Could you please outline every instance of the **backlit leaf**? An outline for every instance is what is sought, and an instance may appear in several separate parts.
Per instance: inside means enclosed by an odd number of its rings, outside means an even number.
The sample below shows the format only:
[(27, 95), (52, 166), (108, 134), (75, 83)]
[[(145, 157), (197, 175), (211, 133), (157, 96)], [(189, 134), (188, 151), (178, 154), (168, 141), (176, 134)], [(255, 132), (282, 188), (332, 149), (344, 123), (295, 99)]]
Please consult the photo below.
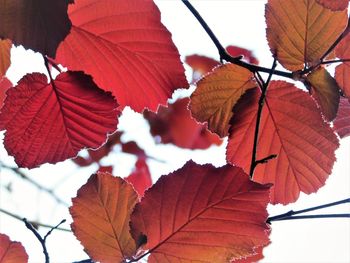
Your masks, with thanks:
[(98, 86), (105, 90), (111, 91), (116, 97), (121, 106), (129, 106), (139, 113), (146, 107), (155, 112), (159, 104), (165, 104), (175, 89), (188, 87), (183, 66), (179, 58), (179, 54), (171, 39), (171, 35), (161, 23), (159, 10), (151, 0), (76, 0), (74, 5), (69, 5), (69, 16), (73, 25), (70, 33), (57, 51), (57, 61), (74, 70), (82, 70), (93, 77)]
[(11, 241), (8, 236), (4, 234), (0, 234), (0, 263), (23, 263), (28, 262), (28, 256), (24, 248), (20, 242)]
[(152, 181), (150, 172), (145, 159), (143, 158), (139, 158), (141, 159), (138, 159), (135, 165), (135, 167), (131, 174), (127, 177), (124, 179), (128, 182), (131, 183), (138, 194), (142, 197), (144, 194), (145, 190), (152, 186)]
[(213, 145), (220, 145), (223, 141), (215, 134), (213, 134), (207, 130), (206, 125), (195, 122), (197, 121), (191, 117), (191, 114), (188, 108), (189, 98), (178, 99), (175, 103), (169, 105), (168, 108), (160, 107), (157, 114), (147, 111), (144, 112), (144, 117), (149, 121), (152, 136), (160, 136), (162, 143), (172, 143), (181, 148), (196, 149), (206, 149)]
[(55, 163), (76, 156), (79, 150), (85, 147), (96, 148), (105, 142), (107, 133), (113, 132), (117, 126), (117, 118), (119, 113), (116, 109), (118, 105), (112, 96), (97, 87), (90, 77), (80, 72), (66, 72), (60, 74), (53, 83), (48, 83), (45, 75), (37, 73), (29, 74), (23, 77), (16, 86), (7, 91), (7, 96), (0, 114), (0, 129), (6, 130), (4, 144), (9, 154), (15, 157), (16, 163), (21, 167), (32, 168), (44, 163)]
[(347, 8), (349, 4), (349, 0), (316, 0), (316, 2), (322, 5), (327, 8), (331, 9), (333, 11), (339, 11), (343, 10)]
[(5, 74), (11, 63), (10, 58), (10, 51), (11, 49), (12, 43), (11, 41), (7, 39), (3, 40), (0, 39), (0, 78), (2, 78)]
[[(337, 66), (335, 70), (335, 78), (341, 88), (346, 96), (350, 99), (350, 62), (343, 62), (343, 63)], [(336, 56), (341, 59), (350, 59), (350, 34), (348, 34), (342, 39), (340, 43), (336, 46), (335, 51)]]
[(226, 49), (229, 54), (234, 57), (241, 55), (243, 56), (243, 60), (244, 60), (249, 63), (254, 64), (259, 64), (259, 62), (257, 58), (254, 55), (252, 51), (241, 47), (230, 45), (231, 46), (227, 46)]
[(186, 56), (185, 61), (192, 69), (193, 70), (192, 83), (194, 83), (200, 79), (203, 75), (209, 72), (216, 66), (220, 65), (220, 62), (208, 57), (194, 54), (195, 55)]
[(318, 68), (318, 69), (310, 73), (307, 77), (308, 82), (311, 84), (311, 93), (318, 103), (320, 107), (322, 112), (328, 121), (332, 121), (336, 116), (338, 109), (339, 102), (340, 96), (340, 88), (337, 83), (335, 79), (328, 73), (326, 69), (322, 68)]
[[(274, 204), (279, 203), (286, 204), (296, 201), (301, 191), (308, 194), (315, 192), (324, 185), (326, 180), (331, 172), (335, 159), (335, 151), (339, 145), (337, 138), (328, 124), (323, 119), (313, 99), (308, 94), (297, 88), (292, 84), (282, 81), (274, 81), (270, 84), (262, 114), (257, 151), (257, 161), (273, 154), (278, 154), (277, 158), (271, 160), (266, 164), (257, 165), (254, 175), (254, 181), (262, 183), (273, 183), (271, 198)], [(233, 117), (230, 136), (227, 148), (227, 161), (244, 168), (249, 173), (252, 152), (258, 103), (260, 92), (256, 89), (247, 92), (234, 110), (240, 112)]]
[(2, 77), (0, 80), (0, 107), (2, 106), (6, 96), (6, 92), (11, 86), (12, 88), (12, 84), (6, 77)]
[(268, 41), (271, 51), (277, 58), (280, 63), (287, 69), (294, 71), (303, 69), (305, 65), (310, 66), (318, 63), (320, 59), (346, 27), (347, 23), (347, 10), (334, 12), (315, 2), (317, 0), (269, 0), (266, 6), (265, 14), (267, 26), (266, 32)]
[(245, 68), (232, 64), (226, 64), (214, 69), (210, 74), (206, 76), (197, 83), (197, 88), (191, 96), (190, 109), (194, 118), (201, 122), (208, 122), (208, 129), (216, 133), (221, 137), (227, 136), (229, 127), (229, 122), (233, 115), (232, 110), (233, 107), (241, 96), (247, 90), (257, 86), (253, 78), (253, 74)]
[(231, 261), (231, 263), (249, 263), (258, 262), (264, 258), (263, 251), (263, 247), (260, 247), (256, 249), (255, 254), (246, 258), (241, 259), (237, 260)]
[(340, 137), (343, 138), (347, 136), (350, 136), (350, 102), (346, 99), (341, 97), (340, 101), (338, 113), (336, 118), (334, 121), (334, 126), (335, 130)]
[(132, 186), (121, 178), (115, 177), (108, 173), (98, 173), (92, 175), (86, 184), (79, 189), (76, 197), (72, 199), (73, 206), (69, 208), (73, 219), (72, 229), (76, 237), (82, 244), (86, 252), (93, 260), (106, 263), (115, 262), (120, 262), (132, 256), (136, 249), (136, 245), (129, 232), (129, 223), (130, 215), (135, 205), (138, 201), (138, 197)]
[(136, 205), (131, 218), (131, 233), (136, 240), (143, 235), (147, 235), (147, 243), (142, 247), (152, 253), (148, 262), (228, 262), (233, 258), (237, 259), (254, 253), (255, 248), (268, 243), (268, 227), (265, 222), (267, 215), (266, 207), (269, 201), (269, 185), (261, 185), (250, 181), (247, 175), (239, 168), (228, 165), (218, 168), (208, 165), (199, 165), (190, 161), (182, 168), (168, 175), (163, 176), (148, 190), (140, 203)]
[(48, 0), (0, 0), (0, 37), (11, 39), (15, 45), (22, 45), (26, 48), (32, 49), (43, 54), (55, 57), (57, 47), (70, 31), (71, 23), (67, 14), (67, 8), (70, 1), (64, 0), (46, 1)]

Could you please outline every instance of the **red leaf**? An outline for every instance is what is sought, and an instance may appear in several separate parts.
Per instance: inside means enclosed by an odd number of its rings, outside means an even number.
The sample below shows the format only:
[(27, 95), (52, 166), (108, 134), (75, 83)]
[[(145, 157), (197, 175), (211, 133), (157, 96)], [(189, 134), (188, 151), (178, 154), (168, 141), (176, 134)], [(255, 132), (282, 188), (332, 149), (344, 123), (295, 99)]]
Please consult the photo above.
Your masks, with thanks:
[(258, 247), (255, 252), (257, 254), (242, 259), (231, 261), (231, 263), (247, 263), (258, 262), (264, 258), (263, 251), (263, 247)]
[(0, 129), (6, 129), (4, 144), (9, 154), (14, 156), (17, 164), (22, 167), (32, 168), (44, 163), (56, 163), (75, 156), (83, 147), (98, 148), (106, 139), (106, 134), (115, 131), (117, 124), (117, 117), (119, 113), (116, 109), (118, 105), (112, 96), (98, 88), (93, 82), (91, 78), (81, 72), (66, 72), (60, 74), (53, 83), (48, 84), (46, 76), (38, 73), (28, 74), (20, 80), (17, 86), (8, 90), (6, 99), (0, 115)]
[(216, 66), (220, 65), (220, 62), (208, 57), (194, 54), (195, 55), (186, 56), (185, 61), (192, 69), (193, 70), (192, 83), (193, 83), (197, 81), (205, 74), (209, 72)]
[[(309, 194), (317, 191), (325, 182), (332, 170), (335, 159), (335, 151), (339, 145), (338, 140), (330, 126), (323, 119), (313, 99), (306, 93), (297, 88), (292, 84), (282, 81), (272, 81), (269, 87), (264, 108), (262, 113), (257, 151), (257, 161), (273, 154), (277, 154), (279, 156), (265, 164), (258, 165), (254, 174), (254, 181), (262, 183), (273, 183), (271, 198), (273, 204), (280, 203), (285, 204), (296, 201), (301, 191)], [(243, 168), (249, 173), (253, 144), (257, 110), (260, 93), (256, 89), (247, 92), (234, 110), (240, 113), (233, 116), (231, 131), (227, 148), (227, 160)]]
[(254, 56), (252, 51), (247, 49), (231, 45), (232, 46), (227, 46), (226, 49), (229, 54), (234, 57), (241, 55), (243, 55), (243, 59), (247, 62), (253, 64), (259, 64), (259, 63), (258, 59)]
[(8, 236), (4, 234), (0, 234), (0, 263), (21, 263), (28, 262), (28, 256), (24, 248), (20, 242), (11, 241)]
[(141, 158), (142, 159), (138, 159), (135, 165), (135, 167), (131, 174), (127, 177), (124, 179), (128, 182), (131, 183), (136, 191), (139, 195), (141, 197), (143, 197), (145, 190), (152, 186), (152, 181), (150, 172), (147, 165), (146, 160)]
[(138, 144), (134, 141), (128, 141), (130, 142), (122, 143), (122, 151), (126, 153), (132, 154), (138, 157), (139, 158), (143, 159), (147, 158), (147, 156), (144, 150), (138, 146)]
[(349, 0), (316, 0), (316, 2), (322, 5), (327, 8), (331, 9), (333, 11), (341, 11), (347, 8), (349, 4)]
[(168, 108), (160, 107), (157, 114), (147, 111), (143, 114), (150, 124), (151, 128), (151, 134), (154, 136), (160, 136), (163, 143), (172, 143), (181, 148), (196, 149), (205, 149), (214, 144), (219, 145), (223, 142), (218, 136), (208, 131), (205, 125), (197, 123), (191, 116), (191, 114), (188, 108), (189, 98), (178, 99), (175, 103), (169, 105)]
[(67, 10), (68, 4), (72, 1), (62, 0), (57, 1), (37, 0), (19, 0), (13, 1), (1, 0), (0, 3), (0, 37), (10, 39), (17, 45), (22, 45), (26, 48), (30, 48), (43, 54), (55, 57), (56, 50), (59, 44), (66, 36), (70, 32), (71, 23), (67, 14)]
[(341, 98), (338, 113), (336, 118), (334, 121), (334, 126), (335, 130), (341, 138), (343, 138), (347, 136), (350, 136), (350, 103), (347, 99), (343, 98)]
[(12, 83), (5, 77), (4, 77), (0, 79), (0, 106), (2, 106), (6, 96), (6, 92), (11, 86), (12, 88)]
[(266, 207), (269, 201), (269, 190), (270, 186), (257, 184), (249, 180), (248, 176), (239, 168), (228, 165), (218, 168), (208, 165), (199, 165), (189, 161), (183, 168), (160, 178), (153, 187), (146, 191), (145, 196), (136, 206), (131, 216), (131, 233), (135, 240), (144, 235), (147, 235), (147, 242), (142, 249), (148, 249), (151, 254), (148, 262), (227, 262), (231, 259), (237, 259), (252, 254), (255, 248), (268, 243), (268, 227), (266, 223), (267, 215)]
[(98, 86), (105, 90), (112, 91), (122, 106), (128, 106), (140, 113), (146, 107), (155, 112), (159, 104), (165, 104), (167, 100), (175, 89), (188, 87), (184, 72), (184, 68), (180, 61), (178, 52), (171, 39), (171, 35), (161, 23), (159, 10), (151, 0), (84, 0), (76, 0), (74, 5), (69, 6), (69, 16), (73, 25), (70, 33), (57, 51), (57, 61), (74, 70), (82, 70), (93, 77)]
[[(350, 62), (344, 62), (337, 66), (335, 70), (335, 78), (339, 85), (342, 89), (344, 93), (348, 98), (350, 101)], [(341, 59), (350, 59), (350, 34), (347, 34), (336, 47), (335, 50), (336, 56)]]

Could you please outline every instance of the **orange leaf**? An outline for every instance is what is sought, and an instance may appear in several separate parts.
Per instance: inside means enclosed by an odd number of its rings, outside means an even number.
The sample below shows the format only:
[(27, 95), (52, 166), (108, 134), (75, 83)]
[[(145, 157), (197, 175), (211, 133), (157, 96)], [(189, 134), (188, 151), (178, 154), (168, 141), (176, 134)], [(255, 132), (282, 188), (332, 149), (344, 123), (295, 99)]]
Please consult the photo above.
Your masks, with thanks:
[(129, 106), (137, 112), (142, 112), (146, 107), (155, 112), (160, 104), (165, 104), (175, 89), (188, 87), (188, 85), (178, 51), (171, 39), (171, 35), (160, 21), (160, 12), (152, 0), (75, 0), (75, 5), (70, 5), (68, 13), (73, 25), (70, 33), (57, 50), (57, 61), (74, 70), (82, 70), (86, 73), (92, 75), (97, 85), (104, 90), (111, 91), (122, 107)]
[(253, 74), (245, 68), (232, 64), (226, 64), (216, 68), (209, 74), (197, 83), (197, 88), (191, 96), (190, 109), (194, 117), (201, 122), (208, 122), (208, 129), (216, 133), (221, 137), (227, 136), (229, 127), (229, 122), (233, 115), (232, 110), (233, 107), (241, 96), (247, 90), (256, 86), (256, 84), (253, 78)]
[(135, 205), (138, 201), (138, 197), (132, 186), (122, 179), (117, 177), (113, 177), (111, 174), (100, 172), (91, 176), (87, 183), (78, 190), (77, 197), (72, 199), (73, 206), (69, 208), (73, 219), (72, 229), (76, 237), (82, 244), (88, 255), (95, 261), (100, 261), (105, 263), (112, 262), (119, 262), (132, 257), (136, 249), (136, 245), (129, 232), (129, 221), (130, 215)]
[(162, 143), (172, 143), (181, 148), (196, 149), (206, 149), (212, 145), (220, 145), (223, 141), (215, 134), (213, 134), (207, 130), (206, 125), (195, 122), (197, 121), (191, 117), (191, 113), (187, 107), (189, 102), (189, 98), (183, 98), (178, 100), (174, 103), (169, 105), (168, 108), (160, 107), (157, 114), (147, 111), (144, 112), (144, 117), (149, 121), (151, 128), (151, 134), (154, 136), (160, 136)]
[(231, 263), (247, 263), (258, 262), (264, 258), (263, 251), (263, 247), (260, 247), (256, 249), (255, 254), (246, 258), (241, 259), (237, 260), (231, 261)]
[(11, 41), (6, 39), (5, 40), (1, 40), (0, 38), (0, 78), (2, 78), (5, 74), (11, 63), (10, 58), (10, 52), (12, 44), (12, 42)]
[(22, 45), (26, 48), (29, 48), (48, 56), (55, 57), (56, 51), (59, 44), (66, 36), (69, 32), (71, 27), (71, 23), (68, 17), (67, 12), (68, 4), (73, 0), (46, 1), (48, 0), (18, 0), (14, 1), (1, 0), (0, 3), (0, 37), (11, 39), (15, 45)]
[(322, 5), (327, 8), (331, 9), (333, 11), (339, 11), (343, 10), (347, 8), (349, 4), (349, 0), (316, 0), (316, 2)]
[[(315, 192), (324, 185), (326, 180), (331, 172), (335, 159), (335, 151), (339, 145), (338, 140), (330, 126), (323, 119), (314, 101), (308, 94), (297, 88), (292, 84), (282, 81), (272, 81), (269, 87), (264, 108), (262, 113), (257, 151), (257, 161), (273, 154), (278, 154), (277, 158), (271, 160), (266, 164), (257, 165), (254, 175), (254, 181), (262, 183), (273, 183), (271, 198), (274, 204), (279, 203), (286, 204), (296, 201), (301, 191), (308, 194)], [(247, 172), (249, 171), (252, 153), (257, 110), (260, 92), (256, 89), (247, 92), (234, 110), (240, 112), (233, 117), (230, 136), (227, 148), (227, 160), (243, 168)]]
[(336, 118), (334, 121), (334, 126), (335, 130), (340, 137), (340, 138), (344, 138), (345, 137), (350, 136), (350, 102), (346, 99), (341, 97), (340, 101), (338, 113)]
[[(350, 101), (350, 62), (344, 62), (336, 67), (335, 72), (335, 78), (344, 93), (348, 98)], [(350, 59), (350, 34), (347, 34), (336, 47), (335, 49), (335, 53), (338, 58), (343, 59)]]
[(28, 256), (24, 248), (20, 242), (11, 241), (8, 236), (4, 234), (0, 234), (0, 263), (23, 263), (28, 262)]
[(276, 56), (278, 60), (285, 68), (293, 71), (303, 69), (304, 65), (308, 66), (317, 64), (320, 59), (346, 27), (347, 23), (347, 10), (334, 12), (324, 7), (312, 0), (269, 0), (266, 6), (265, 14), (267, 26), (266, 32), (269, 45), (272, 53)]
[(320, 107), (323, 114), (328, 121), (332, 121), (336, 116), (338, 109), (339, 102), (340, 96), (340, 88), (337, 83), (335, 79), (330, 75), (326, 69), (322, 68), (318, 68), (318, 69), (312, 72), (307, 76), (307, 80), (311, 85), (311, 93), (318, 103)]
[(147, 235), (147, 243), (142, 247), (150, 252), (149, 262), (227, 262), (231, 259), (236, 259), (253, 254), (255, 248), (269, 243), (268, 234), (269, 227), (266, 223), (267, 214), (266, 207), (269, 201), (269, 185), (261, 185), (250, 181), (248, 176), (239, 168), (228, 165), (218, 168), (208, 165), (198, 165), (191, 161), (182, 168), (168, 175), (163, 176), (148, 190), (140, 203), (136, 205), (131, 218), (131, 233), (136, 240), (143, 235)]

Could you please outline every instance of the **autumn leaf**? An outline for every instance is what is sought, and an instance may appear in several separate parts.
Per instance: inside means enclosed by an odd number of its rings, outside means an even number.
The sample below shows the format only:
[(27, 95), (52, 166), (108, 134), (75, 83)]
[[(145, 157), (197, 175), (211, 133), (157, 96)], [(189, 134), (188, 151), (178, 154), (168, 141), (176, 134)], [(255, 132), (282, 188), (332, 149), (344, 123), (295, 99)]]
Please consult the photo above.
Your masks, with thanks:
[(147, 235), (147, 243), (142, 247), (150, 253), (149, 262), (227, 262), (231, 259), (236, 259), (247, 256), (253, 253), (255, 248), (268, 243), (268, 227), (265, 222), (267, 217), (266, 207), (269, 201), (269, 185), (261, 185), (250, 181), (248, 176), (239, 168), (228, 165), (218, 168), (208, 165), (198, 165), (191, 161), (182, 168), (168, 175), (163, 176), (148, 190), (140, 203), (136, 205), (131, 217), (131, 232), (135, 240), (143, 235)]
[(232, 64), (226, 64), (216, 68), (209, 74), (202, 79), (197, 84), (197, 88), (191, 96), (190, 109), (194, 118), (201, 122), (208, 122), (208, 129), (216, 133), (221, 137), (227, 136), (229, 127), (229, 122), (233, 115), (232, 110), (233, 107), (241, 96), (247, 90), (257, 86), (253, 78), (253, 74), (245, 68)]
[(311, 94), (316, 100), (321, 109), (321, 110), (327, 121), (332, 121), (336, 117), (338, 109), (340, 96), (340, 88), (337, 83), (335, 79), (330, 75), (326, 69), (322, 68), (318, 68), (312, 72), (307, 76), (307, 80), (311, 85)]
[(0, 78), (2, 78), (5, 74), (11, 63), (10, 56), (10, 52), (12, 44), (12, 42), (11, 41), (7, 39), (3, 40), (0, 39)]
[(185, 61), (192, 69), (193, 73), (192, 76), (192, 80), (191, 82), (192, 84), (196, 82), (204, 75), (209, 72), (215, 67), (221, 64), (220, 63), (220, 62), (216, 60), (206, 56), (194, 54), (195, 55), (192, 55), (186, 56)]
[(73, 204), (70, 208), (70, 213), (73, 219), (72, 228), (74, 234), (84, 247), (85, 251), (93, 260), (106, 263), (113, 262), (121, 262), (126, 259), (130, 259), (136, 250), (136, 245), (129, 232), (129, 221), (130, 215), (135, 205), (138, 201), (138, 197), (132, 186), (121, 178), (115, 177), (108, 173), (98, 173), (92, 175), (86, 184), (79, 189), (76, 197), (71, 200)]
[(79, 150), (85, 147), (96, 148), (105, 142), (107, 133), (113, 132), (117, 126), (117, 118), (119, 113), (116, 109), (118, 105), (112, 96), (98, 88), (90, 77), (80, 72), (64, 72), (59, 75), (53, 83), (48, 83), (45, 74), (35, 73), (26, 75), (19, 82), (17, 86), (8, 90), (6, 99), (0, 114), (0, 129), (6, 130), (4, 144), (9, 154), (15, 157), (16, 163), (21, 167), (33, 168), (45, 163), (55, 163), (76, 156)]
[(344, 138), (345, 137), (350, 136), (350, 102), (346, 99), (341, 97), (340, 101), (338, 113), (336, 118), (334, 121), (334, 126), (335, 130), (340, 137), (340, 138)]
[(315, 2), (317, 0), (269, 0), (266, 5), (265, 14), (267, 26), (266, 32), (268, 41), (271, 51), (277, 58), (280, 63), (287, 69), (294, 71), (303, 69), (304, 65), (311, 66), (319, 63), (321, 58), (345, 28), (347, 24), (347, 10), (336, 12), (330, 10)]
[(191, 116), (191, 114), (188, 108), (189, 98), (178, 99), (175, 103), (169, 105), (168, 108), (160, 107), (157, 114), (147, 111), (144, 112), (144, 116), (150, 125), (150, 131), (153, 136), (160, 136), (162, 143), (172, 143), (178, 147), (190, 149), (206, 149), (213, 145), (219, 145), (223, 142), (218, 136), (208, 131), (205, 125), (197, 123)]
[(148, 158), (148, 157), (143, 149), (134, 141), (130, 141), (121, 144), (122, 150), (122, 152), (127, 153), (134, 155), (139, 158), (141, 159), (145, 159)]
[(95, 0), (76, 0), (74, 5), (69, 6), (69, 16), (73, 24), (70, 34), (60, 46), (57, 52), (57, 61), (74, 70), (82, 70), (88, 74), (92, 75), (97, 85), (103, 89), (112, 92), (116, 97), (121, 106), (128, 106), (140, 113), (145, 107), (155, 112), (160, 104), (164, 104), (176, 88), (187, 88), (188, 84), (184, 74), (184, 68), (179, 58), (179, 54), (171, 39), (171, 35), (161, 23), (159, 10), (151, 0), (105, 0), (101, 1)]
[(2, 77), (0, 80), (0, 106), (2, 106), (6, 96), (6, 92), (11, 86), (12, 88), (12, 84), (6, 77)]
[(246, 258), (241, 259), (237, 260), (231, 261), (231, 263), (247, 263), (258, 262), (264, 258), (263, 251), (263, 247), (258, 247), (255, 252), (255, 254)]
[(15, 45), (22, 45), (26, 48), (29, 48), (51, 57), (55, 57), (57, 47), (62, 40), (66, 37), (69, 32), (71, 27), (71, 23), (68, 17), (67, 12), (68, 4), (71, 2), (67, 0), (52, 1), (40, 0), (14, 0), (10, 1), (4, 0), (0, 0), (0, 37), (11, 39)]
[(136, 163), (134, 168), (132, 172), (129, 176), (125, 178), (126, 181), (133, 185), (134, 189), (138, 193), (140, 197), (143, 197), (145, 191), (152, 186), (152, 181), (151, 176), (146, 160), (143, 158), (139, 158)]
[[(350, 62), (346, 61), (337, 66), (335, 70), (335, 78), (337, 82), (343, 91), (346, 96), (350, 99)], [(349, 49), (350, 41), (350, 36), (349, 34), (344, 37), (336, 47), (335, 49), (335, 53), (338, 58), (343, 59), (350, 59), (350, 47)]]
[[(335, 159), (335, 151), (339, 145), (338, 140), (330, 126), (323, 119), (313, 99), (307, 94), (290, 83), (282, 81), (272, 81), (268, 90), (262, 114), (257, 149), (257, 161), (273, 154), (278, 154), (277, 158), (271, 160), (266, 164), (257, 165), (254, 175), (254, 181), (262, 183), (273, 183), (274, 185), (271, 190), (271, 202), (275, 204), (279, 203), (286, 204), (294, 202), (298, 199), (300, 191), (309, 194), (315, 192), (324, 185), (326, 180), (331, 172)], [(227, 148), (227, 161), (244, 168), (245, 172), (249, 172), (253, 146), (257, 110), (260, 93), (256, 89), (247, 92), (234, 110), (240, 113), (235, 115), (232, 120), (231, 132)]]
[(333, 11), (340, 11), (344, 10), (348, 7), (349, 3), (349, 0), (316, 0), (316, 2), (322, 5), (327, 8), (331, 9)]
[(254, 64), (259, 64), (259, 62), (257, 58), (254, 55), (252, 51), (241, 47), (230, 45), (231, 46), (227, 46), (226, 49), (229, 54), (234, 57), (241, 55), (243, 56), (243, 60), (244, 60), (249, 63)]
[(0, 234), (0, 263), (23, 263), (28, 262), (28, 256), (24, 248), (20, 242), (11, 241), (8, 236), (4, 234)]

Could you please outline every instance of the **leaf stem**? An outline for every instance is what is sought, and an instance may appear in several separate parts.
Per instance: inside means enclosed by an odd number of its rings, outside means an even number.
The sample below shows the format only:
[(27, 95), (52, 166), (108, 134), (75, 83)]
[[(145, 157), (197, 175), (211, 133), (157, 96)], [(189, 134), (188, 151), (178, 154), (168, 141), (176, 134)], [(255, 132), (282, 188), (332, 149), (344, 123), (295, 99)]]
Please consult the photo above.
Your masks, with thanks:
[[(309, 215), (295, 216), (291, 216), (278, 219), (272, 220), (275, 221), (280, 221), (291, 220), (306, 219), (310, 219), (327, 218), (350, 218), (350, 214), (318, 214), (314, 215)], [(266, 223), (270, 223), (272, 221), (270, 221)]]
[(58, 224), (54, 227), (50, 229), (43, 239), (40, 234), (38, 232), (33, 226), (32, 224), (28, 222), (26, 218), (23, 218), (23, 222), (24, 222), (26, 227), (32, 232), (39, 241), (42, 246), (43, 251), (45, 258), (45, 263), (49, 263), (50, 261), (48, 252), (46, 246), (46, 241), (47, 237), (51, 234), (53, 230), (57, 229), (59, 226), (65, 222), (67, 221), (64, 219)]
[(273, 64), (272, 66), (267, 80), (265, 81), (262, 79), (259, 73), (257, 73), (258, 75), (258, 82), (261, 89), (261, 95), (259, 99), (258, 109), (256, 118), (256, 122), (254, 136), (254, 141), (253, 145), (251, 162), (249, 175), (252, 180), (254, 173), (254, 171), (257, 165), (261, 163), (265, 163), (269, 160), (276, 157), (274, 154), (259, 160), (258, 161), (256, 160), (257, 148), (259, 133), (261, 117), (264, 104), (269, 83), (270, 83), (272, 76), (277, 65), (276, 58), (274, 58)]
[[(350, 203), (350, 198), (346, 198), (348, 199), (345, 199), (330, 203), (309, 208), (295, 211), (291, 210), (285, 213), (278, 215), (270, 217), (267, 219), (267, 223), (271, 223), (273, 221), (290, 220), (288, 219), (295, 218), (294, 214), (295, 215), (300, 214), (325, 208), (334, 206), (347, 203)], [(311, 217), (314, 218), (320, 218), (321, 216), (325, 217), (327, 216), (329, 217), (331, 215), (317, 215), (317, 217)], [(342, 216), (340, 217), (345, 217), (344, 215), (348, 215), (346, 214), (341, 214)], [(337, 216), (335, 217), (339, 217), (341, 216)], [(334, 217), (333, 214), (332, 217)]]
[[(190, 11), (195, 17), (209, 36), (215, 45), (218, 50), (220, 57), (220, 61), (224, 60), (231, 63), (238, 65), (245, 68), (254, 73), (257, 72), (271, 73), (271, 69), (259, 66), (245, 62), (241, 60), (241, 57), (233, 57), (226, 52), (226, 50), (221, 44), (217, 38), (208, 25), (198, 12), (192, 5), (188, 0), (181, 0)], [(288, 78), (293, 79), (293, 75), (292, 72), (288, 72), (276, 70), (275, 71), (274, 69), (273, 74), (284, 77)]]

